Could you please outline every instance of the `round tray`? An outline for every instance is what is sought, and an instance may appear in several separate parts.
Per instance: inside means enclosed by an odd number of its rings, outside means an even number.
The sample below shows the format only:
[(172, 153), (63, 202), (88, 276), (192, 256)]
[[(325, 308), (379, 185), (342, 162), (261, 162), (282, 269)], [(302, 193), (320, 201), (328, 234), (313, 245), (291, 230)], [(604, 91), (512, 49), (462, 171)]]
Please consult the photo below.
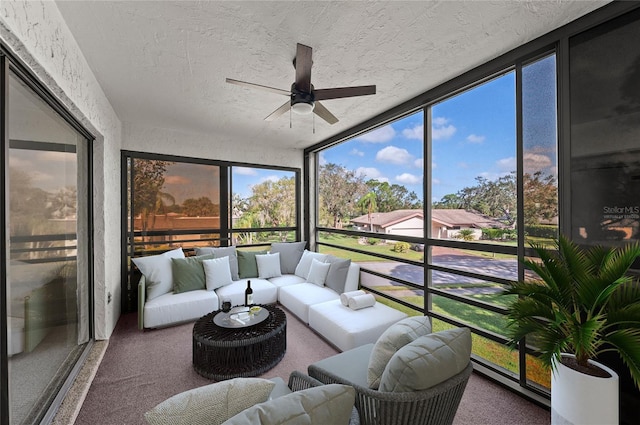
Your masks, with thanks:
[(247, 318), (238, 320), (234, 320), (234, 317), (238, 317), (238, 315), (242, 315), (244, 313), (229, 313), (219, 312), (214, 316), (213, 321), (216, 325), (225, 328), (243, 328), (252, 326), (262, 322), (269, 317), (269, 311), (263, 307), (257, 312), (248, 314)]

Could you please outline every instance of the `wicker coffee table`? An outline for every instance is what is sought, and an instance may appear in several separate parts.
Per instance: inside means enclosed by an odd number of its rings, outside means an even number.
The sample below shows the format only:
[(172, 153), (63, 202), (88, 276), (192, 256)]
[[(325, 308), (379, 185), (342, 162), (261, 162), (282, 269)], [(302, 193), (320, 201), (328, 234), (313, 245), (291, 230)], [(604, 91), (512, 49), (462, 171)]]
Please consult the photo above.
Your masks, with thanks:
[(193, 330), (193, 365), (196, 372), (205, 377), (216, 380), (223, 380), (238, 377), (250, 377), (259, 375), (273, 368), (284, 356), (286, 349), (286, 317), (284, 312), (276, 306), (262, 305), (268, 312), (268, 317), (259, 323), (252, 325), (240, 327), (222, 327), (214, 323), (214, 317), (218, 314), (225, 314), (218, 310), (208, 314), (196, 321)]

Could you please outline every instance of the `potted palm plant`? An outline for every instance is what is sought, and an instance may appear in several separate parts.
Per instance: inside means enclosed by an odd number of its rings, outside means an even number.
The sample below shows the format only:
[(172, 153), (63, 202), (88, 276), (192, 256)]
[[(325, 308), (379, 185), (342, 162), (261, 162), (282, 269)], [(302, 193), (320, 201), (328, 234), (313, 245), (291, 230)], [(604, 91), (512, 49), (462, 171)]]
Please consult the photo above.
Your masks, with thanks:
[(505, 293), (519, 296), (508, 305), (508, 322), (507, 331), (512, 347), (527, 336), (527, 344), (534, 347), (543, 363), (552, 369), (551, 397), (552, 423), (599, 424), (618, 424), (618, 376), (614, 371), (594, 360), (598, 355), (608, 351), (616, 351), (628, 369), (636, 386), (640, 387), (640, 284), (626, 273), (640, 253), (640, 247), (637, 243), (618, 248), (596, 246), (584, 250), (564, 236), (555, 241), (555, 249), (547, 249), (539, 244), (531, 244), (540, 259), (528, 259), (523, 262), (538, 277), (513, 283)]

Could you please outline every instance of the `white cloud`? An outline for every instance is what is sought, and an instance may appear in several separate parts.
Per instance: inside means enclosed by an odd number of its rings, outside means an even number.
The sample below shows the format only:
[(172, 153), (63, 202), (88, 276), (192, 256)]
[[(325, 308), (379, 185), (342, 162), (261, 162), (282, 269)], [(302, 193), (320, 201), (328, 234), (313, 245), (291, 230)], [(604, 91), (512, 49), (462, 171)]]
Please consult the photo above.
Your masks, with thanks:
[(532, 153), (526, 153), (523, 157), (524, 165), (524, 169), (528, 172), (532, 173), (538, 171), (540, 171), (546, 168), (552, 167), (552, 162), (549, 156), (540, 154)]
[(422, 141), (424, 138), (424, 126), (422, 125), (417, 125), (412, 128), (408, 128), (403, 130), (402, 133), (405, 138), (409, 139), (413, 139)]
[(380, 182), (387, 182), (390, 180), (383, 176), (381, 172), (377, 168), (371, 167), (360, 167), (356, 169), (356, 174), (363, 176), (367, 180), (376, 180)]
[(455, 126), (448, 124), (449, 120), (445, 118), (441, 117), (437, 117), (433, 119), (432, 128), (432, 139), (434, 140), (447, 139), (453, 136), (457, 130)]
[(457, 165), (458, 168), (466, 169), (470, 167), (469, 166), (468, 163), (464, 162), (459, 162)]
[(324, 156), (324, 152), (321, 152), (319, 155), (318, 162), (320, 166), (322, 166), (326, 165), (327, 162)]
[(432, 178), (432, 184), (439, 185), (441, 183), (440, 179), (434, 178)]
[(392, 146), (388, 146), (377, 152), (376, 157), (376, 161), (399, 165), (403, 165), (408, 164), (414, 161), (414, 157), (405, 149)]
[[(424, 160), (423, 158), (419, 158), (414, 161), (414, 166), (417, 168), (423, 169), (424, 165)], [(432, 166), (434, 168), (435, 168), (433, 163)]]
[(486, 137), (484, 136), (474, 134), (470, 134), (467, 138), (467, 142), (468, 141), (471, 143), (477, 144), (481, 144), (485, 141)]
[(246, 175), (253, 176), (257, 175), (257, 171), (255, 169), (246, 167), (237, 167), (233, 166), (233, 172), (242, 175)]
[(356, 138), (357, 140), (368, 143), (383, 143), (387, 142), (391, 140), (395, 137), (396, 133), (395, 129), (390, 125), (386, 125)]
[(395, 180), (401, 183), (408, 184), (412, 184), (410, 185), (422, 183), (422, 176), (418, 176), (408, 173), (404, 173), (395, 177)]
[(515, 171), (516, 169), (516, 161), (515, 157), (507, 157), (509, 158), (504, 158), (497, 161), (496, 162), (497, 167), (502, 171), (508, 172)]
[(366, 154), (364, 152), (359, 150), (355, 148), (354, 148), (350, 151), (350, 155), (358, 156), (362, 157)]
[(276, 182), (280, 179), (280, 177), (273, 175), (269, 175), (271, 176), (267, 176), (260, 178), (259, 182), (262, 183), (267, 181)]

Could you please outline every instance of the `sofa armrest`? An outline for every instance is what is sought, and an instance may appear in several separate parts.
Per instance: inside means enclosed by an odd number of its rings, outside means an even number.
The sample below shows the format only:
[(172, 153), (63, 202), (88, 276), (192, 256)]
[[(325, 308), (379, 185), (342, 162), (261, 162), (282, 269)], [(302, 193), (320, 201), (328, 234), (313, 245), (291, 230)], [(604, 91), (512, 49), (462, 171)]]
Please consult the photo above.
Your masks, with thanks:
[(142, 275), (139, 281), (138, 286), (138, 328), (142, 331), (144, 328), (144, 307), (146, 300), (146, 281), (144, 275)]
[(360, 268), (359, 264), (352, 262), (349, 267), (345, 284), (344, 292), (354, 291), (359, 289), (360, 275)]

